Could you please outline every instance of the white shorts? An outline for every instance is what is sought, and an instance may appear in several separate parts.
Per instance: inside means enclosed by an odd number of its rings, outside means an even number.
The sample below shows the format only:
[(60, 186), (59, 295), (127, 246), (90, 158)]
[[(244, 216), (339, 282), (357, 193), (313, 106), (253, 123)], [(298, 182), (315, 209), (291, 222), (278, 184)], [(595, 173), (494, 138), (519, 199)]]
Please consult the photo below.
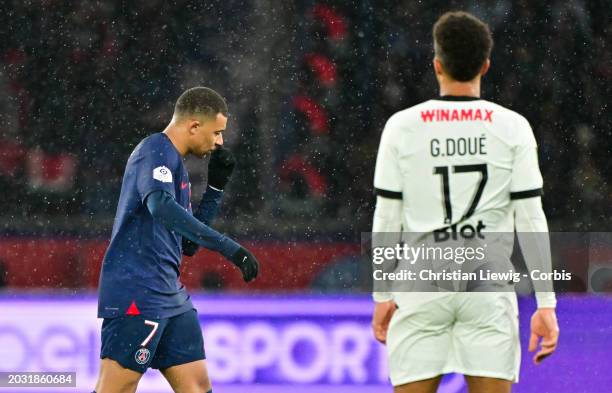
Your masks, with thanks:
[(518, 382), (520, 363), (520, 346), (518, 328), (518, 310), (515, 292), (503, 293), (480, 293), (464, 293), (438, 294), (428, 300), (426, 294), (412, 293), (402, 293), (398, 302), (399, 307), (393, 315), (387, 336), (388, 361), (391, 381), (394, 386), (431, 378), (448, 373), (460, 373), (465, 375), (498, 378)]

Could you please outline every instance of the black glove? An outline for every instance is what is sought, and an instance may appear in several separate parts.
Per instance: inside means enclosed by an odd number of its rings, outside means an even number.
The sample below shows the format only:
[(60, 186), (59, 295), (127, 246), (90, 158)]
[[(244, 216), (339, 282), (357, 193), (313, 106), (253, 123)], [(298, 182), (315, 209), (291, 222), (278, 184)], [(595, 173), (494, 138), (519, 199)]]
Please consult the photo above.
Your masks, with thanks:
[(199, 247), (198, 245), (187, 238), (183, 237), (182, 240), (182, 254), (186, 256), (192, 257), (197, 251)]
[(257, 277), (258, 271), (258, 262), (252, 253), (245, 248), (241, 247), (236, 253), (228, 259), (239, 268), (242, 272), (244, 281), (248, 282), (252, 280)]
[(219, 146), (212, 152), (208, 167), (208, 185), (220, 190), (223, 190), (230, 178), (236, 162), (232, 153), (221, 146)]

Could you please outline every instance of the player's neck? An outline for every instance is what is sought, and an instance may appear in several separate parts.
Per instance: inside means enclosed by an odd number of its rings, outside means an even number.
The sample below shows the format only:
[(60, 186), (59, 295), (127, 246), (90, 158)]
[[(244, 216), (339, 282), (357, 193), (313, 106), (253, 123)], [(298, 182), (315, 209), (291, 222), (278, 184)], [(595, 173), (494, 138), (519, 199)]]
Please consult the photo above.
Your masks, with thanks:
[(188, 151), (188, 147), (181, 137), (180, 131), (171, 123), (164, 129), (163, 133), (169, 138), (171, 142), (182, 157), (186, 155)]
[(480, 77), (468, 82), (461, 82), (453, 80), (446, 80), (440, 81), (440, 96), (455, 96), (480, 97)]

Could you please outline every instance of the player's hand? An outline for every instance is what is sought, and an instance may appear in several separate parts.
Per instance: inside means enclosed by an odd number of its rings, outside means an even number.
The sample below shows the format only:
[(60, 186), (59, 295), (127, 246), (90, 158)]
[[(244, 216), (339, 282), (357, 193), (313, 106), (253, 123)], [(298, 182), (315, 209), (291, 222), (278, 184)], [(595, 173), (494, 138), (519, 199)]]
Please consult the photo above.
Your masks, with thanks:
[(253, 254), (245, 248), (241, 247), (233, 256), (229, 258), (231, 262), (237, 266), (242, 272), (244, 281), (248, 282), (252, 280), (257, 277), (259, 265), (257, 260)]
[(372, 322), (372, 327), (374, 335), (377, 341), (385, 344), (390, 320), (397, 307), (396, 306), (395, 302), (392, 300), (385, 302), (376, 302)]
[(209, 185), (219, 190), (223, 190), (230, 178), (234, 169), (236, 162), (234, 156), (229, 150), (222, 147), (222, 146), (218, 146), (212, 153), (208, 166), (208, 185)]
[(543, 360), (554, 352), (557, 346), (559, 334), (559, 328), (554, 308), (540, 308), (532, 315), (531, 322), (531, 334), (529, 342), (529, 351), (532, 352), (536, 350), (540, 341), (541, 349), (534, 355), (533, 360), (536, 365), (539, 365)]
[(192, 257), (197, 251), (199, 247), (198, 244), (195, 243), (183, 236), (182, 241), (182, 254), (186, 256)]

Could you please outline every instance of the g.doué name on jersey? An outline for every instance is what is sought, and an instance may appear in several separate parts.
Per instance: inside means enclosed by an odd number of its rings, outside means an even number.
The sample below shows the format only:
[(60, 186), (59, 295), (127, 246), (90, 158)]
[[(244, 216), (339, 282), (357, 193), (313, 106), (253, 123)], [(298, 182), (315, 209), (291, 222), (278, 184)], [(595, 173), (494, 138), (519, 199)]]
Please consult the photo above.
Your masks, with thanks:
[(484, 134), (478, 137), (468, 137), (448, 138), (441, 140), (436, 138), (430, 139), (430, 153), (432, 157), (447, 157), (473, 155), (486, 155), (486, 137)]

